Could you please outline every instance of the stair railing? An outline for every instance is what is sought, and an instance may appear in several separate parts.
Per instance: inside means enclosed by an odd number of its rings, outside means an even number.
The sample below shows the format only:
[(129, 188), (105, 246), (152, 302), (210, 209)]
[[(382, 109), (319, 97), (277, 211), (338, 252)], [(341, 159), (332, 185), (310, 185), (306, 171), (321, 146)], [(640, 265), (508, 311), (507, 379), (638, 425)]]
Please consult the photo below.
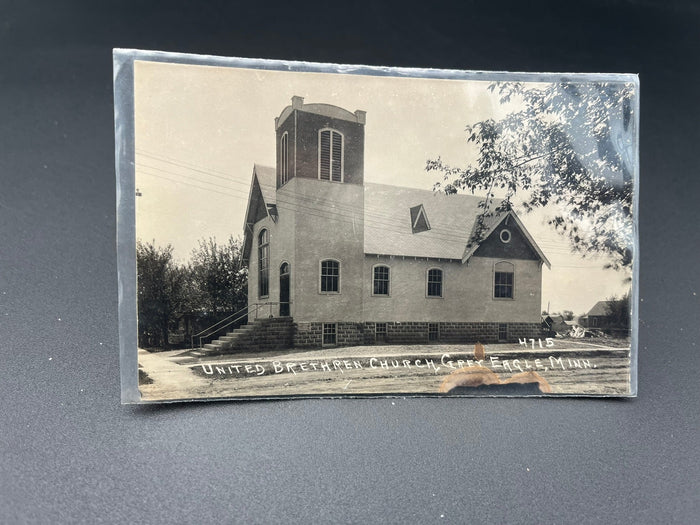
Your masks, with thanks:
[(194, 341), (197, 337), (199, 341), (199, 348), (202, 348), (202, 340), (207, 337), (209, 337), (226, 328), (227, 328), (248, 315), (255, 313), (260, 309), (267, 306), (269, 307), (269, 317), (273, 317), (272, 308), (275, 305), (280, 305), (276, 302), (269, 302), (265, 303), (255, 303), (247, 306), (214, 324), (208, 327), (196, 334), (191, 335), (191, 349), (194, 350)]

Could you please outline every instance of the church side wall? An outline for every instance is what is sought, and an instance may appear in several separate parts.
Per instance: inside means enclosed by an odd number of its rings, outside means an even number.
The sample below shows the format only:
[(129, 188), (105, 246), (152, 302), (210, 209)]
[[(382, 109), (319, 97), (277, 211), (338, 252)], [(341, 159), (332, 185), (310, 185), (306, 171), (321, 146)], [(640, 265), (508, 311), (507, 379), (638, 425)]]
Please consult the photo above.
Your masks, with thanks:
[[(295, 211), (289, 195), (291, 190), (286, 186), (278, 191), (278, 199), (277, 209), (278, 217), (276, 223), (269, 217), (257, 222), (254, 227), (253, 245), (249, 264), (248, 291), (249, 320), (272, 315), (276, 317), (279, 315), (280, 287), (280, 267), (283, 262), (287, 262), (290, 266), (293, 280), (296, 264), (294, 251)], [(269, 229), (270, 238), (269, 293), (267, 297), (259, 297), (259, 266), (258, 237), (263, 228)], [(294, 287), (290, 285), (291, 314), (294, 315)], [(262, 305), (257, 308), (253, 305)]]
[[(296, 241), (295, 252), (296, 268), (292, 276), (296, 293), (293, 314), (296, 322), (361, 322), (362, 318), (363, 242), (363, 207), (364, 191), (361, 185), (335, 183), (324, 181), (297, 178), (295, 182), (297, 205), (295, 228)], [(320, 262), (324, 259), (334, 259), (340, 261), (340, 293), (321, 293), (320, 288)]]
[[(492, 323), (506, 322), (515, 323), (540, 323), (541, 301), (541, 270), (539, 261), (525, 260), (507, 260), (514, 264), (514, 299), (497, 299), (493, 298), (494, 264), (505, 259), (474, 257), (467, 264), (421, 259), (382, 256), (378, 257), (367, 255), (364, 260), (363, 296), (364, 300), (364, 320), (374, 322), (469, 322)], [(389, 297), (373, 295), (373, 267), (382, 264), (390, 267), (390, 293)], [(443, 298), (427, 297), (427, 273), (430, 268), (440, 268), (443, 272)]]

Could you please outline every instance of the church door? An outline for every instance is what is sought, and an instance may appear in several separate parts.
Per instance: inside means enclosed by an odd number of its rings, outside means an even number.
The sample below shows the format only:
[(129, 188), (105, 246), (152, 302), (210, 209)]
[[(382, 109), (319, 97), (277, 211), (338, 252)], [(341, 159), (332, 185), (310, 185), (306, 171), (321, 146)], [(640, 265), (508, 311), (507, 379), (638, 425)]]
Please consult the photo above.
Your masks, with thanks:
[(279, 313), (280, 317), (285, 317), (290, 315), (290, 271), (289, 264), (285, 262), (280, 267), (280, 306)]

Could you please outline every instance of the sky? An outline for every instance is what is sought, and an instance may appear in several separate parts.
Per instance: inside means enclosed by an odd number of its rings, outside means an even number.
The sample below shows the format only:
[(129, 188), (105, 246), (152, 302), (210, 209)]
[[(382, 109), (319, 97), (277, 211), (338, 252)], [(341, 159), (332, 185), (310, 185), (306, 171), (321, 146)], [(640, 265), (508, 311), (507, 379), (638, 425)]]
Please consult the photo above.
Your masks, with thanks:
[[(426, 160), (441, 157), (448, 165), (463, 166), (477, 157), (474, 146), (466, 142), (465, 125), (489, 118), (501, 118), (510, 108), (502, 106), (487, 89), (487, 81), (445, 80), (260, 70), (136, 61), (134, 67), (135, 139), (135, 181), (139, 194), (136, 201), (136, 238), (160, 246), (173, 245), (175, 260), (185, 263), (200, 240), (212, 237), (223, 243), (230, 235), (241, 236), (254, 163), (275, 166), (275, 139), (274, 120), (290, 102), (293, 95), (304, 97), (304, 103), (328, 103), (353, 111), (359, 109), (367, 112), (365, 131), (365, 182), (430, 189), (441, 175), (425, 172)], [(530, 214), (518, 213), (522, 221), (552, 264), (552, 269), (543, 268), (542, 309), (552, 311), (572, 310), (576, 315), (587, 312), (597, 301), (625, 293), (630, 285), (624, 281), (628, 274), (604, 269), (605, 259), (582, 258), (570, 252), (569, 243), (544, 222), (558, 210), (544, 208)]]

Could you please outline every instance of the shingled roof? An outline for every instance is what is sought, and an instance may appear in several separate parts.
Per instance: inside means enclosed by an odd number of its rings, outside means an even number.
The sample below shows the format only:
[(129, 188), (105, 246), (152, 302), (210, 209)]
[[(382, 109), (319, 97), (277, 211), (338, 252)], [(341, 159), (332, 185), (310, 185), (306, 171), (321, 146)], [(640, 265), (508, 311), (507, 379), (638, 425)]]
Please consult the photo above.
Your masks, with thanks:
[[(469, 241), (474, 233), (477, 217), (483, 210), (478, 206), (484, 197), (463, 194), (447, 195), (428, 190), (367, 183), (364, 186), (364, 253), (374, 255), (387, 255), (467, 261), (479, 245), (470, 245)], [(250, 255), (252, 239), (248, 234), (254, 223), (266, 214), (264, 206), (269, 210), (276, 202), (275, 168), (255, 165), (246, 215), (246, 232), (242, 256), (246, 261)], [(507, 216), (513, 216), (535, 251), (549, 267), (549, 262), (513, 212), (503, 212), (487, 219), (485, 226), (489, 234)], [(428, 229), (424, 231), (418, 231), (414, 228), (415, 214), (411, 212), (420, 208), (424, 214)]]
[[(377, 184), (365, 184), (364, 243), (364, 252), (370, 254), (395, 255), (418, 257), (425, 257), (461, 260), (473, 229), (475, 220), (480, 210), (478, 205), (482, 198), (470, 195), (447, 195), (425, 190)], [(413, 234), (410, 209), (422, 205), (431, 229)]]
[(610, 310), (609, 309), (610, 301), (598, 301), (591, 309), (587, 314), (589, 316), (605, 316), (609, 315)]
[[(479, 243), (469, 244), (476, 228), (477, 217), (484, 210), (478, 205), (483, 201), (483, 197), (462, 194), (448, 195), (427, 190), (376, 184), (365, 184), (364, 249), (366, 254), (388, 255), (459, 260), (466, 263), (479, 246)], [(484, 239), (507, 217), (512, 217), (535, 252), (549, 268), (549, 261), (526, 230), (515, 213), (505, 211), (486, 218)], [(422, 205), (429, 224), (429, 229), (415, 233), (412, 221), (416, 219), (411, 211)], [(495, 199), (492, 206), (497, 206), (501, 201)]]

